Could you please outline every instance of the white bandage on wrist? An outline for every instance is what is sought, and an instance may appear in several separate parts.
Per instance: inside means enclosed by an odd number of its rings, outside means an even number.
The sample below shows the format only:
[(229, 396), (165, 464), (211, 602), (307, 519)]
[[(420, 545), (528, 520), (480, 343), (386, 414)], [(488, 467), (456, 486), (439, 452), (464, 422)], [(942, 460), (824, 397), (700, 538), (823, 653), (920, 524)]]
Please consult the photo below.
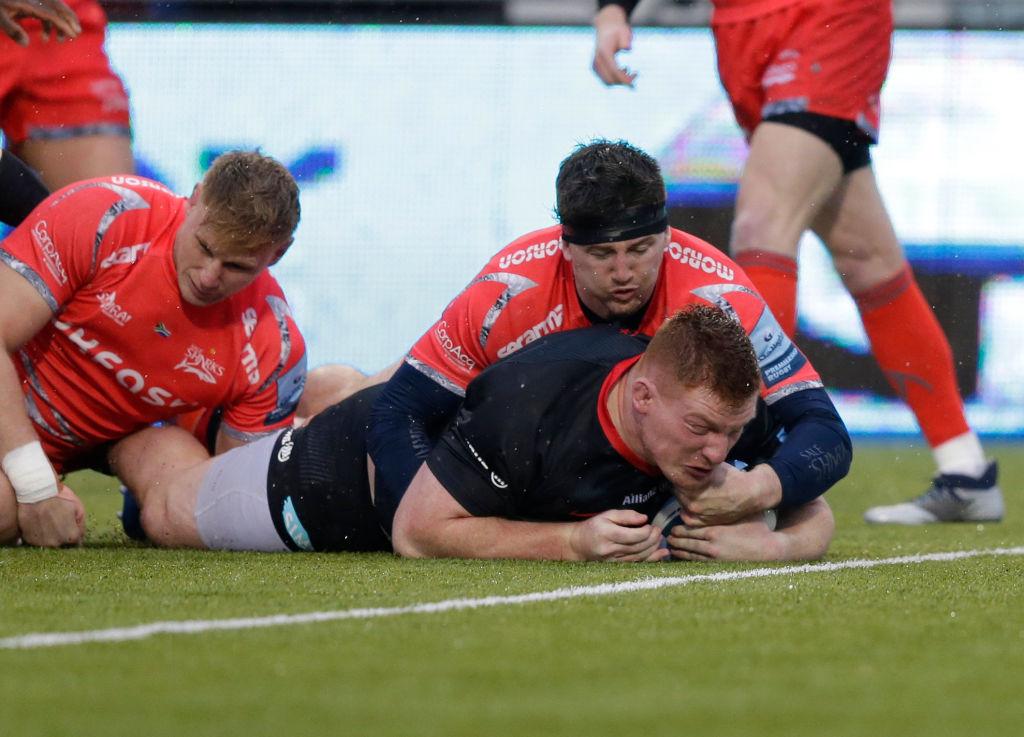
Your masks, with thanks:
[(39, 441), (34, 441), (11, 451), (4, 456), (0, 464), (14, 490), (19, 503), (35, 503), (58, 495), (59, 487), (54, 471), (43, 450)]

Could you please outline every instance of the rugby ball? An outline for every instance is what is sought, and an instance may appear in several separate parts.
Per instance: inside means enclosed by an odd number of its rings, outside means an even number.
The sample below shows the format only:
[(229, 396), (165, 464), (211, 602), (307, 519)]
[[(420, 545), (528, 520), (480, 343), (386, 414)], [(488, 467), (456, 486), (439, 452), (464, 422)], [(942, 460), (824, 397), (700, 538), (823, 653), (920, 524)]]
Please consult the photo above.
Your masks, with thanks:
[[(663, 538), (667, 536), (673, 527), (685, 524), (681, 518), (681, 504), (675, 496), (671, 495), (650, 523), (662, 531)], [(769, 529), (775, 531), (777, 522), (777, 512), (773, 509), (763, 511), (765, 522)]]

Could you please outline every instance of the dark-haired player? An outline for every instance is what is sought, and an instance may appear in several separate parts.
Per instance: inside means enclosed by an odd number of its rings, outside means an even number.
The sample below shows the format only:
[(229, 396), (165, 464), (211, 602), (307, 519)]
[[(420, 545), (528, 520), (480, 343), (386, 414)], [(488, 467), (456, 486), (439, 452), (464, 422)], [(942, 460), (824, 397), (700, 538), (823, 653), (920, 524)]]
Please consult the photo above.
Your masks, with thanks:
[(845, 433), (814, 369), (785, 334), (742, 269), (712, 245), (668, 225), (665, 184), (656, 160), (628, 143), (599, 140), (580, 146), (561, 163), (556, 182), (558, 224), (524, 235), (498, 252), (462, 292), (453, 299), (434, 326), (417, 342), (379, 396), (372, 411), (368, 445), (377, 470), (376, 506), (386, 530), (403, 492), (431, 448), (438, 432), (453, 418), (470, 381), (487, 367), (547, 334), (604, 323), (627, 332), (651, 336), (665, 320), (687, 304), (717, 305), (735, 317), (753, 341), (762, 373), (761, 393), (774, 423), (787, 427), (787, 438), (771, 458), (728, 485), (689, 503), (683, 518), (692, 525), (732, 522), (756, 511), (808, 502), (840, 478), (849, 462), (849, 448), (835, 439)]

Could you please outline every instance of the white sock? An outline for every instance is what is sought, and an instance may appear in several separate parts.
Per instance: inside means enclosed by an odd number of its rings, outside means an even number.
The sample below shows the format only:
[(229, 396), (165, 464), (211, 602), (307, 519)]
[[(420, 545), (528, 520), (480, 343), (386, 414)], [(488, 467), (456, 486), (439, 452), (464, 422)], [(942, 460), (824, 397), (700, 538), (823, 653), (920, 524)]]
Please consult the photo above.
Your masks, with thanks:
[(972, 430), (934, 447), (932, 451), (939, 473), (946, 474), (957, 474), (978, 477), (982, 475), (988, 465), (979, 438)]

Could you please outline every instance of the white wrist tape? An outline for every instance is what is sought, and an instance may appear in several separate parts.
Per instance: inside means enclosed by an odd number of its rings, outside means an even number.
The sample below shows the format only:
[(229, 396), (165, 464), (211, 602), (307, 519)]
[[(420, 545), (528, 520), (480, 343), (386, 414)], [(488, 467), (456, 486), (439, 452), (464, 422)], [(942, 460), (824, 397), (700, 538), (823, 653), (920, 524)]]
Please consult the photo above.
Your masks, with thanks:
[(11, 451), (4, 456), (0, 464), (14, 490), (19, 503), (35, 503), (58, 495), (59, 489), (57, 479), (53, 469), (43, 450), (39, 441), (34, 441)]

